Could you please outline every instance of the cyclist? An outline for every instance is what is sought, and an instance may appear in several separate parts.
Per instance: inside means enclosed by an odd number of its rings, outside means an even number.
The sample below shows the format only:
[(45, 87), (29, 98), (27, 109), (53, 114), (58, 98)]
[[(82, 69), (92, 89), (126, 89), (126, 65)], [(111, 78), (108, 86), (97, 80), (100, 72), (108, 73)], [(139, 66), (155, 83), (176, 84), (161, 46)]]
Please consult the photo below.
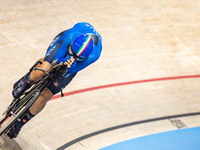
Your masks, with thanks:
[[(75, 24), (72, 28), (62, 32), (55, 37), (52, 42), (49, 46), (47, 50), (46, 54), (44, 58), (38, 59), (43, 63), (36, 66), (48, 72), (52, 69), (52, 66), (57, 65), (65, 65), (66, 71), (62, 77), (58, 82), (61, 87), (64, 88), (68, 85), (75, 76), (77, 72), (83, 69), (97, 60), (100, 56), (102, 48), (102, 39), (99, 33), (95, 30), (91, 24), (84, 22)], [(7, 134), (11, 138), (16, 138), (23, 125), (40, 112), (45, 106), (48, 101), (56, 94), (61, 91), (58, 86), (55, 82), (47, 87), (41, 94), (36, 101), (26, 113), (23, 117), (21, 122), (17, 122), (13, 127)], [(39, 70), (35, 70), (28, 73), (18, 81), (14, 84), (12, 94), (14, 98), (19, 98), (24, 91), (30, 87), (32, 83), (38, 80), (43, 79), (41, 78), (47, 74)]]

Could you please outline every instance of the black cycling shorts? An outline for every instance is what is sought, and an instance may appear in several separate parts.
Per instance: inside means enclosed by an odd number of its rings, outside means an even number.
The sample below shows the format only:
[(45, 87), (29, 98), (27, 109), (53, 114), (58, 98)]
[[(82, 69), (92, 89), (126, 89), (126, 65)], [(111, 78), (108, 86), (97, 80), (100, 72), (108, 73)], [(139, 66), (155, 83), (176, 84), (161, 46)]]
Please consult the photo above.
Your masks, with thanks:
[[(59, 80), (58, 81), (59, 84), (62, 88), (63, 89), (70, 83), (77, 73), (75, 73), (66, 78), (62, 78)], [(58, 85), (54, 82), (52, 83), (48, 86), (47, 87), (53, 94), (54, 95), (60, 92), (60, 87), (59, 89)]]

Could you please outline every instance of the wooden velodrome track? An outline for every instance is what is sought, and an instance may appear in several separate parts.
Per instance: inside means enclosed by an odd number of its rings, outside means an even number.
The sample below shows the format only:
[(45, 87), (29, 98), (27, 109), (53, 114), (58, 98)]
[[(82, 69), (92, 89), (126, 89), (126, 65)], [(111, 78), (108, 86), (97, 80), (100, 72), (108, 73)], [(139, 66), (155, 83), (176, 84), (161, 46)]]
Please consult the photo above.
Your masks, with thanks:
[(103, 40), (103, 49), (102, 54), (99, 60), (84, 70), (78, 73), (77, 77), (63, 91), (69, 94), (62, 98), (56, 98), (50, 101), (42, 112), (23, 127), (16, 141), (24, 150), (52, 150), (56, 149), (79, 150), (93, 150), (102, 148), (122, 141), (156, 133), (174, 130), (184, 127), (195, 127), (200, 126), (200, 29), (200, 0), (175, 0), (177, 1), (167, 0), (88, 0), (83, 1), (77, 0), (28, 0), (0, 0), (0, 115), (12, 100), (11, 92), (13, 83), (26, 73), (28, 70), (37, 59), (43, 57), (49, 44), (58, 33), (71, 27), (78, 22), (90, 22), (102, 36)]

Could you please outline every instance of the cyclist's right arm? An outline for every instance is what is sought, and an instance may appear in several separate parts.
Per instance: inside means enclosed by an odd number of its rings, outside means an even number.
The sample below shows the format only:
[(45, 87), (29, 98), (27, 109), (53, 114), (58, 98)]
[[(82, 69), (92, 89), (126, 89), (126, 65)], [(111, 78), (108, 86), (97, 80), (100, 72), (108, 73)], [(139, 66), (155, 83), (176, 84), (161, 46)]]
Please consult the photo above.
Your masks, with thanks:
[[(43, 71), (37, 70), (33, 70), (30, 75), (30, 79), (33, 81), (37, 81), (41, 79), (42, 77), (46, 75)], [(52, 66), (49, 62), (45, 61), (43, 61), (41, 65), (38, 67), (40, 68), (46, 71), (46, 72), (50, 72), (52, 68)]]

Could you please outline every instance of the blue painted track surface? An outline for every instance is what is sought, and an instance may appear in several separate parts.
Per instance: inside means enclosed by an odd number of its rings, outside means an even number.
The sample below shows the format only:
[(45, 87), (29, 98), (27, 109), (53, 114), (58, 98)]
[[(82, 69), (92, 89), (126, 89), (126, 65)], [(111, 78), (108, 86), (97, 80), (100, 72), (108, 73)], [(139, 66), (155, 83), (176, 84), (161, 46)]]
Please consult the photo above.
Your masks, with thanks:
[(192, 128), (189, 128), (181, 129), (173, 131), (166, 132), (150, 135), (133, 139), (115, 144), (101, 149), (99, 150), (200, 150), (200, 127), (196, 127)]

